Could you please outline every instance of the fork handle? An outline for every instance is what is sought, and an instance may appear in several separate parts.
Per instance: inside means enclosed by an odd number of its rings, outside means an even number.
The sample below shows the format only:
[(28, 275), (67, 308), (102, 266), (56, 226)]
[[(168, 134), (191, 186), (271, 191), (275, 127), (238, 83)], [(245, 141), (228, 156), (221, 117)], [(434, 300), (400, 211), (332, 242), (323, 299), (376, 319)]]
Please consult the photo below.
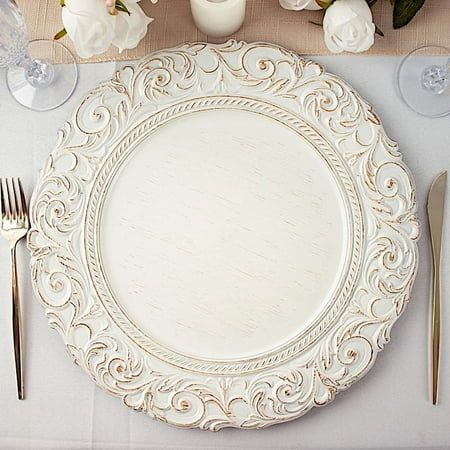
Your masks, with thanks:
[(21, 313), (18, 282), (16, 258), (16, 244), (11, 246), (11, 274), (12, 278), (11, 282), (12, 288), (12, 319), (13, 335), (14, 353), (18, 399), (23, 401), (24, 397), (23, 377), (22, 362), (22, 345), (21, 322)]

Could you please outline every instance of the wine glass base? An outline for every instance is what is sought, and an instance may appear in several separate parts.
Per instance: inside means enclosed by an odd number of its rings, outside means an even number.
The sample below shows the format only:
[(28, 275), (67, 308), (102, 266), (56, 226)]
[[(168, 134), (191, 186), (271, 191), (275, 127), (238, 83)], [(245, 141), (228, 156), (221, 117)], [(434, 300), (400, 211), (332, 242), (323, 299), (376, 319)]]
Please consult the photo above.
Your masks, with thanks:
[[(6, 80), (9, 91), (16, 101), (28, 108), (35, 111), (46, 111), (54, 109), (65, 103), (72, 94), (76, 86), (78, 78), (78, 71), (74, 56), (63, 44), (53, 40), (32, 40), (28, 46), (28, 50), (31, 57), (46, 61), (53, 65), (54, 73), (52, 81), (46, 86), (34, 86), (28, 82), (24, 68), (18, 67), (9, 67), (6, 73)], [(64, 64), (54, 64), (55, 57), (65, 62)]]
[(446, 66), (450, 55), (450, 50), (444, 47), (438, 46), (424, 46), (416, 49), (409, 53), (401, 62), (397, 70), (396, 77), (398, 91), (404, 103), (412, 110), (420, 115), (433, 118), (447, 116), (450, 112), (450, 88), (440, 94), (427, 90), (423, 85), (423, 75), (425, 70), (433, 66)]

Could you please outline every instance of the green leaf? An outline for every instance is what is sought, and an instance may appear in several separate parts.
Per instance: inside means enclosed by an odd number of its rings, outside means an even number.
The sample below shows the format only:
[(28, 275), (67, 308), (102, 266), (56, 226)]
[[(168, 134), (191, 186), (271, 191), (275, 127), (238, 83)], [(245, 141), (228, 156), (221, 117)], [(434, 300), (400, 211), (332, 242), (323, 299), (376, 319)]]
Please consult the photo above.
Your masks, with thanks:
[(380, 36), (384, 37), (384, 34), (382, 30), (375, 24), (375, 33), (379, 35)]
[(66, 29), (64, 28), (57, 33), (55, 35), (53, 39), (56, 40), (58, 40), (65, 36), (67, 33)]
[(394, 29), (398, 29), (408, 24), (413, 18), (416, 14), (421, 8), (425, 2), (425, 0), (395, 0), (394, 4), (393, 19), (393, 25)]
[(118, 11), (127, 13), (128, 15), (132, 15), (131, 14), (126, 6), (123, 2), (122, 0), (116, 0), (116, 8)]
[(334, 0), (316, 0), (316, 2), (319, 6), (325, 10), (329, 7), (330, 7)]

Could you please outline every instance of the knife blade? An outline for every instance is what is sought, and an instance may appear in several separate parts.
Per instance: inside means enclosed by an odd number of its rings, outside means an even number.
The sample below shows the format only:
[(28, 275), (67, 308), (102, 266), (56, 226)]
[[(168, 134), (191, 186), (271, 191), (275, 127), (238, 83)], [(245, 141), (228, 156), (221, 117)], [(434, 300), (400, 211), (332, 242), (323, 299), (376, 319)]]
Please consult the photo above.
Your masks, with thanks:
[(447, 186), (447, 170), (436, 177), (431, 186), (428, 196), (427, 208), (433, 260), (433, 276), (431, 306), (431, 385), (432, 403), (436, 406), (438, 399), (439, 370), (440, 354), (441, 302), (440, 271), (441, 254), (444, 214), (445, 197)]

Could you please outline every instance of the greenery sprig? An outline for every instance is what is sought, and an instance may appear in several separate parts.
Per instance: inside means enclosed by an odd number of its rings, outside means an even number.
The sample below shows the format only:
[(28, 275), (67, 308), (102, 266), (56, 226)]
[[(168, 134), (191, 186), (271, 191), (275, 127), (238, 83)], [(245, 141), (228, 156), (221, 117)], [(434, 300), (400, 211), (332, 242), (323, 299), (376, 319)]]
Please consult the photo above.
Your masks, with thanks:
[(393, 25), (394, 29), (398, 29), (408, 24), (414, 17), (424, 4), (426, 0), (391, 0), (394, 6), (393, 11)]

